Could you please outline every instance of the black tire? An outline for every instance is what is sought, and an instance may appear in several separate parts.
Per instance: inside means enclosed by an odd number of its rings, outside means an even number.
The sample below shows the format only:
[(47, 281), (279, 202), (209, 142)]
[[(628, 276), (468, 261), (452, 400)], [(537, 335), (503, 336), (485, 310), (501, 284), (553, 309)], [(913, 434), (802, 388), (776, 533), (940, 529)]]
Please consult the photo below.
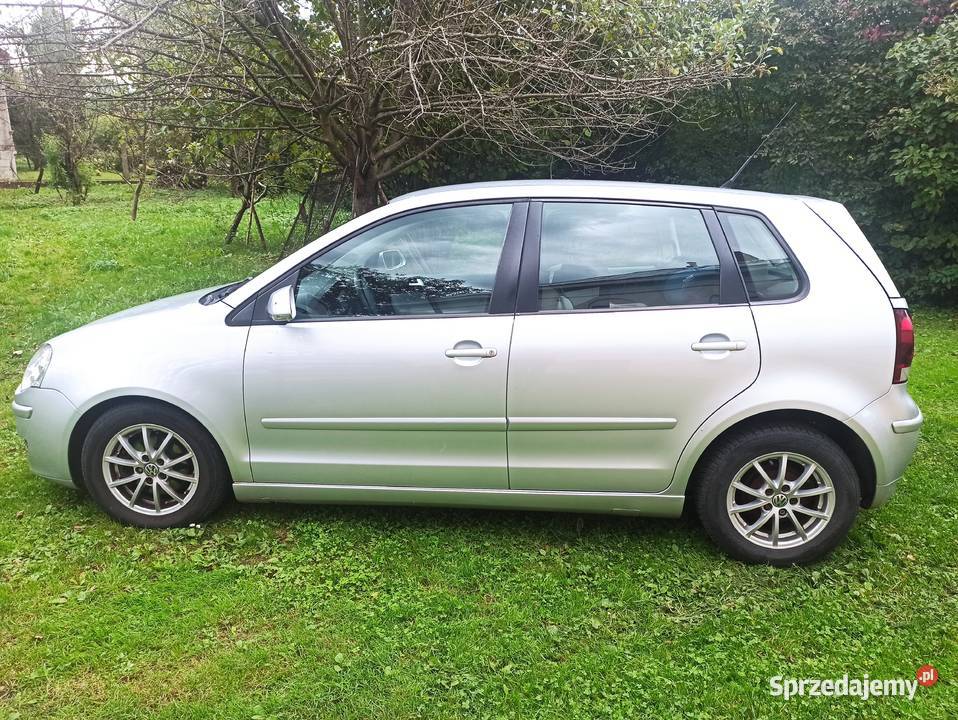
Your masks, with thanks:
[[(695, 476), (695, 506), (701, 522), (710, 538), (729, 555), (745, 562), (783, 566), (812, 563), (826, 556), (844, 539), (854, 522), (860, 502), (860, 484), (855, 468), (840, 446), (827, 436), (812, 428), (799, 425), (774, 425), (737, 434), (722, 442), (721, 446), (709, 450)], [(826, 473), (834, 489), (834, 498), (820, 502), (834, 502), (831, 517), (807, 540), (793, 547), (765, 547), (747, 538), (736, 528), (727, 505), (730, 487), (736, 475), (754, 460), (772, 453), (795, 453), (811, 460)], [(780, 513), (783, 517), (789, 511), (787, 505), (777, 510), (770, 503), (748, 514), (737, 515), (745, 525), (766, 512)], [(789, 528), (795, 542), (799, 542), (798, 529), (791, 521), (781, 518), (782, 526)], [(815, 503), (819, 500), (793, 498), (785, 503)], [(816, 522), (813, 518), (801, 515), (802, 520)], [(735, 494), (736, 498), (751, 498), (746, 494)], [(762, 488), (761, 481), (751, 480), (755, 485)], [(766, 461), (774, 468), (774, 457)], [(757, 497), (752, 503), (764, 501)], [(813, 483), (824, 483), (816, 478)], [(771, 531), (761, 530), (770, 536)]]
[[(147, 528), (161, 528), (180, 527), (207, 520), (231, 495), (231, 480), (222, 454), (210, 434), (192, 417), (168, 405), (146, 401), (135, 401), (111, 408), (94, 422), (84, 441), (81, 458), (84, 485), (94, 501), (112, 517), (122, 523)], [(182, 507), (164, 515), (151, 515), (136, 511), (121, 502), (109, 489), (103, 468), (104, 454), (115, 435), (124, 429), (140, 424), (151, 424), (170, 430), (184, 440), (192, 453), (197, 479), (193, 493)]]

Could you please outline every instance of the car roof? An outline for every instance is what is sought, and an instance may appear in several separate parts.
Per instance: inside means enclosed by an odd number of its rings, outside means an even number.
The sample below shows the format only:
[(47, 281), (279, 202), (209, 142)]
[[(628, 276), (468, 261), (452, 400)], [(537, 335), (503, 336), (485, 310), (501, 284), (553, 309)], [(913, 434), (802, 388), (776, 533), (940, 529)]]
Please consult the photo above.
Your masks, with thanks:
[(432, 204), (437, 202), (520, 197), (568, 197), (649, 200), (749, 208), (757, 209), (764, 205), (785, 201), (802, 202), (805, 197), (744, 190), (697, 186), (599, 180), (534, 180), (533, 179), (457, 184), (415, 191), (396, 197), (389, 203)]

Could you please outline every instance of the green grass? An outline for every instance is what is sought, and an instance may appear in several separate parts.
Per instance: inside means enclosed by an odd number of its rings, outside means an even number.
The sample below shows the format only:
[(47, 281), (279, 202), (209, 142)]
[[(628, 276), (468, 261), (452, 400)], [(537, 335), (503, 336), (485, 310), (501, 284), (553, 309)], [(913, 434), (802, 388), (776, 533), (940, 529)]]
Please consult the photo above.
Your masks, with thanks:
[[(719, 555), (693, 523), (577, 515), (355, 508), (232, 506), (203, 528), (152, 533), (115, 525), (80, 495), (31, 476), (8, 410), (0, 415), (0, 718), (534, 718), (807, 718), (954, 717), (958, 710), (958, 453), (958, 314), (917, 310), (918, 350), (910, 388), (928, 418), (917, 456), (891, 505), (861, 515), (847, 542), (828, 560), (812, 568), (780, 570), (745, 566)], [(96, 187), (86, 206), (65, 207), (52, 192), (0, 191), (0, 382), (7, 403), (28, 357), (39, 343), (57, 333), (135, 303), (244, 276), (269, 264), (270, 256), (238, 244), (227, 250), (220, 244), (236, 201), (215, 193), (150, 193), (135, 224), (128, 221), (128, 188)], [(772, 675), (910, 677), (926, 661), (938, 666), (942, 681), (908, 700), (792, 699), (770, 697), (768, 679)], [(296, 203), (281, 199), (263, 207), (270, 237), (278, 244)]]

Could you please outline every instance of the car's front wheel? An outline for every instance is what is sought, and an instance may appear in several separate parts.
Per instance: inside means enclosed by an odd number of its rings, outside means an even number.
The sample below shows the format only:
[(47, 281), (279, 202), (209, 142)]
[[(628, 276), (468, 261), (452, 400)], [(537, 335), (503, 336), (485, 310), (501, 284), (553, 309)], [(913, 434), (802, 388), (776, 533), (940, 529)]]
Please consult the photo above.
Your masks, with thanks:
[(745, 432), (731, 437), (707, 456), (697, 474), (697, 511), (707, 534), (727, 553), (746, 562), (786, 565), (814, 562), (833, 550), (846, 536), (855, 519), (860, 499), (859, 478), (849, 458), (831, 438), (813, 428), (788, 425), (780, 425)]
[(230, 487), (228, 473), (218, 447), (203, 427), (191, 417), (171, 407), (157, 403), (135, 402), (115, 407), (107, 411), (94, 422), (85, 439), (81, 456), (84, 483), (92, 498), (111, 516), (124, 523), (151, 528), (177, 527), (203, 521), (227, 500)]

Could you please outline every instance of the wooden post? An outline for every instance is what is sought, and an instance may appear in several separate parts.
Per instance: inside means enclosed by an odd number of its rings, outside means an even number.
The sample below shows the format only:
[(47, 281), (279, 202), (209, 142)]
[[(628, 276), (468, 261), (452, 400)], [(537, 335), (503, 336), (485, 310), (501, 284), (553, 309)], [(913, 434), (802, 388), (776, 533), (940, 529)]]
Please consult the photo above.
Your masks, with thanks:
[(347, 182), (348, 176), (348, 170), (344, 170), (332, 204), (325, 222), (322, 235), (329, 231), (342, 197), (343, 192)]

